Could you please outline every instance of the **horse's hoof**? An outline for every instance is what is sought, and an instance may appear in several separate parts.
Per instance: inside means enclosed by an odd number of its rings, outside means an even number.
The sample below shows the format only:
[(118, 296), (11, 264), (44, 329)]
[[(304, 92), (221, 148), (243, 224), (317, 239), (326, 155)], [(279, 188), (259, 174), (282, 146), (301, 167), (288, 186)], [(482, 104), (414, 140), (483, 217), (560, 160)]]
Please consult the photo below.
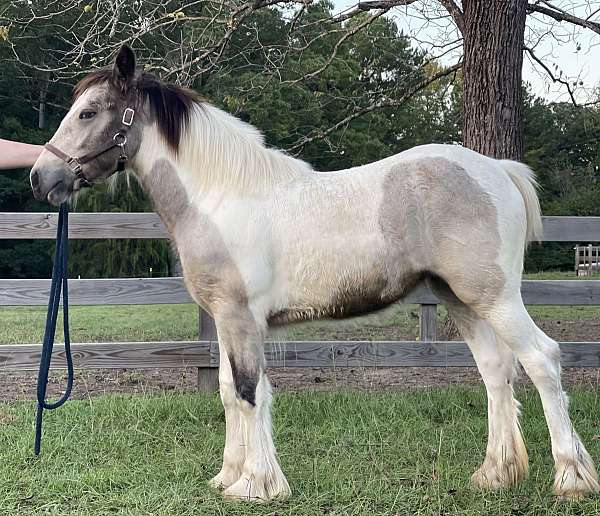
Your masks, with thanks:
[(223, 468), (215, 477), (208, 481), (209, 486), (216, 489), (221, 490), (226, 489), (236, 482), (240, 477), (241, 473), (239, 471), (235, 471), (231, 469), (227, 469)]
[(578, 500), (583, 498), (588, 495), (600, 492), (600, 487), (594, 465), (586, 451), (586, 454), (579, 454), (578, 461), (566, 461), (556, 467), (557, 468), (554, 485), (554, 492), (560, 500)]
[(496, 490), (508, 488), (518, 483), (526, 476), (528, 469), (528, 465), (527, 461), (506, 461), (501, 464), (496, 463), (486, 460), (478, 470), (472, 475), (471, 480), (472, 485), (478, 488)]
[(250, 477), (244, 475), (232, 485), (223, 491), (223, 495), (226, 499), (260, 503), (264, 503), (276, 500), (283, 500), (289, 498), (291, 491), (285, 478), (275, 482), (266, 482), (264, 478), (261, 480), (254, 476)]

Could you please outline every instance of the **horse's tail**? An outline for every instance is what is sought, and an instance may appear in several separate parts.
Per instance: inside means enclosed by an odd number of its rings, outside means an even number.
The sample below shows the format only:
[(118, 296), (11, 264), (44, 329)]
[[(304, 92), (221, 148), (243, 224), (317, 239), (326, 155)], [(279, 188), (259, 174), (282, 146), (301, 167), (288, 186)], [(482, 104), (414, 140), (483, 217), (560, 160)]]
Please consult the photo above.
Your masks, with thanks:
[(538, 184), (536, 180), (534, 172), (527, 166), (518, 162), (507, 160), (501, 160), (501, 165), (517, 188), (521, 194), (525, 205), (527, 227), (526, 236), (527, 242), (540, 241), (542, 237), (543, 230), (540, 205), (537, 193)]

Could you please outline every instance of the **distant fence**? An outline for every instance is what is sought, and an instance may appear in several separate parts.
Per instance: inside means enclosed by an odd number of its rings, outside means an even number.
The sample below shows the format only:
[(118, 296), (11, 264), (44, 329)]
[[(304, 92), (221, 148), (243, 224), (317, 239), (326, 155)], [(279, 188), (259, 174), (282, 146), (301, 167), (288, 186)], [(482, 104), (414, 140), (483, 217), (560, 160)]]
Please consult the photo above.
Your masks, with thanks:
[[(421, 286), (407, 297), (403, 302), (420, 305), (419, 341), (302, 341), (268, 342), (265, 347), (268, 365), (274, 367), (474, 366), (474, 361), (465, 343), (457, 341), (438, 341), (436, 325), (438, 299), (426, 286)], [(200, 389), (207, 390), (216, 388), (219, 357), (215, 326), (210, 316), (200, 308), (198, 319), (198, 341), (172, 342), (118, 342), (73, 344), (75, 366), (81, 368), (121, 368), (192, 367), (198, 369), (198, 384)], [(74, 305), (129, 305), (192, 303), (181, 277), (164, 278), (108, 279), (69, 279), (70, 303)], [(155, 213), (73, 213), (70, 217), (69, 237), (73, 239), (165, 239), (169, 236)], [(521, 286), (525, 303), (533, 305), (600, 305), (600, 280), (525, 280)], [(0, 239), (55, 239), (57, 213), (0, 213)], [(600, 217), (544, 217), (544, 241), (600, 241)], [(0, 279), (0, 306), (47, 305), (50, 283), (48, 279)], [(42, 346), (36, 345), (0, 345), (0, 369), (22, 370), (37, 369)], [(600, 342), (563, 342), (561, 346), (563, 366), (600, 367)], [(63, 352), (58, 350), (53, 353), (54, 366), (64, 366)]]
[(600, 273), (600, 246), (594, 246), (589, 244), (584, 246), (580, 245), (576, 245), (574, 249), (575, 251), (575, 271), (578, 276), (589, 276)]

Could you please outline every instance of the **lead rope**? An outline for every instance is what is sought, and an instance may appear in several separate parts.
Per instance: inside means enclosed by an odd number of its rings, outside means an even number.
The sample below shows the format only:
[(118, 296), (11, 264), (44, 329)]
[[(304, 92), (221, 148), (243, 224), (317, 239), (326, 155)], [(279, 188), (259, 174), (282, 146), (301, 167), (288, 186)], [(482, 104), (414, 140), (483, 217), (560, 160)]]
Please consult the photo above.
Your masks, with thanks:
[[(68, 252), (68, 207), (66, 201), (60, 208), (58, 222), (55, 254), (46, 323), (38, 376), (37, 389), (37, 407), (34, 450), (35, 455), (40, 455), (43, 413), (44, 409), (53, 410), (63, 405), (68, 399), (71, 393), (73, 384), (73, 366), (70, 343), (68, 309), (68, 285), (67, 274)], [(63, 395), (56, 401), (52, 403), (46, 401), (46, 394), (58, 313), (61, 295), (61, 288), (63, 299), (63, 324), (65, 355), (67, 367), (67, 384)]]

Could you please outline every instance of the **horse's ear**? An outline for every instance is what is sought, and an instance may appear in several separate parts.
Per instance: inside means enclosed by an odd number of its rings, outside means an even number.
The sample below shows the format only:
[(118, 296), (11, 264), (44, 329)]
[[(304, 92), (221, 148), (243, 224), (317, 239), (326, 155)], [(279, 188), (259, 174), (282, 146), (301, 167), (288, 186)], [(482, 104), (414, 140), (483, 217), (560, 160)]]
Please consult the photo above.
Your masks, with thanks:
[(116, 82), (124, 89), (132, 82), (135, 75), (136, 64), (135, 55), (132, 49), (128, 45), (123, 45), (120, 49), (116, 57), (113, 70), (113, 75)]

